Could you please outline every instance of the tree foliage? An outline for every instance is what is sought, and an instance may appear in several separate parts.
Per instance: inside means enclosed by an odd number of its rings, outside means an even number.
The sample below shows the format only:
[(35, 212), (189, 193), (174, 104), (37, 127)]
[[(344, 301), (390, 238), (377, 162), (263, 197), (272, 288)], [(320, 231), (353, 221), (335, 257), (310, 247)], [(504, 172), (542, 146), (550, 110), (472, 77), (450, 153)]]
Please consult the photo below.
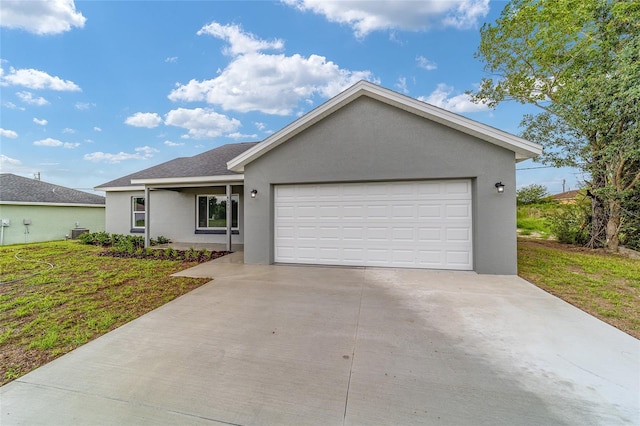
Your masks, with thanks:
[(516, 191), (516, 200), (518, 205), (526, 205), (539, 203), (543, 201), (549, 195), (545, 186), (537, 184), (531, 184), (520, 189)]
[(498, 103), (509, 100), (536, 105), (543, 111), (536, 115), (527, 115), (522, 119), (523, 137), (543, 145), (542, 161), (552, 165), (579, 167), (591, 178), (587, 185), (588, 193), (592, 198), (592, 219), (590, 244), (617, 249), (626, 201), (640, 184), (640, 130), (638, 120), (640, 114), (640, 2), (616, 0), (513, 0), (507, 5), (494, 25), (486, 23), (481, 30), (481, 41), (477, 55), (485, 64), (485, 70), (493, 76), (484, 78), (473, 100), (495, 107)]

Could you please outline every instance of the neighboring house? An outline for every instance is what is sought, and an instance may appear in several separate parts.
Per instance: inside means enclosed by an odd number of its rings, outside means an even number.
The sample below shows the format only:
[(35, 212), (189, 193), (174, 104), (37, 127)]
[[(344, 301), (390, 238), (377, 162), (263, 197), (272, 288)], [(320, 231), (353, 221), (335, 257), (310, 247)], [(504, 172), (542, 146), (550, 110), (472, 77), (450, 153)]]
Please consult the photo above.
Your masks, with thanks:
[(2, 225), (0, 231), (0, 245), (60, 240), (71, 237), (81, 229), (87, 229), (92, 232), (105, 231), (105, 198), (101, 196), (7, 173), (1, 173), (0, 178), (0, 217)]
[(576, 204), (576, 202), (584, 197), (584, 194), (579, 190), (572, 190), (553, 195), (552, 199), (562, 204)]
[(479, 273), (515, 274), (517, 269), (516, 248), (515, 163), (542, 153), (540, 146), (499, 130), (362, 80), (261, 142), (226, 145), (190, 158), (179, 158), (96, 187), (107, 192), (107, 232), (143, 232), (147, 239), (161, 234), (177, 242), (223, 242), (244, 243), (244, 263), (285, 263), (474, 270)]

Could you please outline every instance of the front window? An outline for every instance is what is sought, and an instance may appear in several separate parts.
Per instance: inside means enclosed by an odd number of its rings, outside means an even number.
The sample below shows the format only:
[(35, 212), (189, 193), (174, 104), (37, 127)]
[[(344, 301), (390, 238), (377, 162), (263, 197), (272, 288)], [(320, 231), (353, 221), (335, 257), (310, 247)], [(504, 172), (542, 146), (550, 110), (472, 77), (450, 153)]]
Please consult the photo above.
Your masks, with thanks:
[(144, 229), (145, 225), (145, 197), (132, 197), (132, 223), (134, 228)]
[[(226, 229), (227, 225), (227, 207), (226, 196), (222, 195), (199, 195), (197, 198), (197, 229), (203, 230), (210, 229)], [(235, 194), (231, 196), (231, 214), (232, 212), (231, 225), (232, 229), (238, 230), (238, 218), (239, 196)]]

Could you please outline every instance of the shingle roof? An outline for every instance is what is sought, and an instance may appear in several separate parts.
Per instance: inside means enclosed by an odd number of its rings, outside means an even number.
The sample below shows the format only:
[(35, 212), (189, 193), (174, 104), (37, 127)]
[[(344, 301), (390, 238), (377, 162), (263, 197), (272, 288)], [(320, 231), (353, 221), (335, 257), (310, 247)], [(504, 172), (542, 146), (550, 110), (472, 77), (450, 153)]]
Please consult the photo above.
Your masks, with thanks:
[(2, 173), (0, 176), (0, 201), (5, 202), (46, 203), (59, 204), (86, 204), (105, 205), (105, 198), (101, 196), (33, 179), (23, 177), (8, 173)]
[(180, 157), (134, 173), (97, 186), (96, 188), (123, 187), (132, 186), (131, 179), (171, 178), (209, 176), (233, 175), (238, 174), (227, 169), (227, 162), (240, 154), (256, 145), (259, 142), (245, 142), (224, 145), (219, 147), (191, 157)]
[(552, 198), (556, 200), (564, 200), (575, 199), (578, 195), (580, 192), (580, 190), (571, 190), (564, 192), (553, 195)]

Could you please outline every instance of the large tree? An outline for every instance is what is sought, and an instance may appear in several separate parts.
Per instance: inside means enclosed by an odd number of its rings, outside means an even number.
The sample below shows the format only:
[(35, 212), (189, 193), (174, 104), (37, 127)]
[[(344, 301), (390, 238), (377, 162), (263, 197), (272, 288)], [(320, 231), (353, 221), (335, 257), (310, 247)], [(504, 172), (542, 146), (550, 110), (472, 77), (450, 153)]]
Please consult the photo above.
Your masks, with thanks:
[(495, 107), (498, 103), (509, 100), (539, 106), (540, 114), (524, 116), (522, 123), (524, 137), (544, 146), (542, 161), (553, 165), (579, 167), (589, 176), (587, 186), (592, 199), (591, 245), (601, 245), (617, 251), (626, 202), (640, 184), (640, 2), (632, 0), (512, 0), (504, 9), (495, 24), (485, 24), (481, 30), (481, 40), (477, 55), (484, 63), (490, 76), (482, 80), (479, 90), (473, 94), (474, 100)]

